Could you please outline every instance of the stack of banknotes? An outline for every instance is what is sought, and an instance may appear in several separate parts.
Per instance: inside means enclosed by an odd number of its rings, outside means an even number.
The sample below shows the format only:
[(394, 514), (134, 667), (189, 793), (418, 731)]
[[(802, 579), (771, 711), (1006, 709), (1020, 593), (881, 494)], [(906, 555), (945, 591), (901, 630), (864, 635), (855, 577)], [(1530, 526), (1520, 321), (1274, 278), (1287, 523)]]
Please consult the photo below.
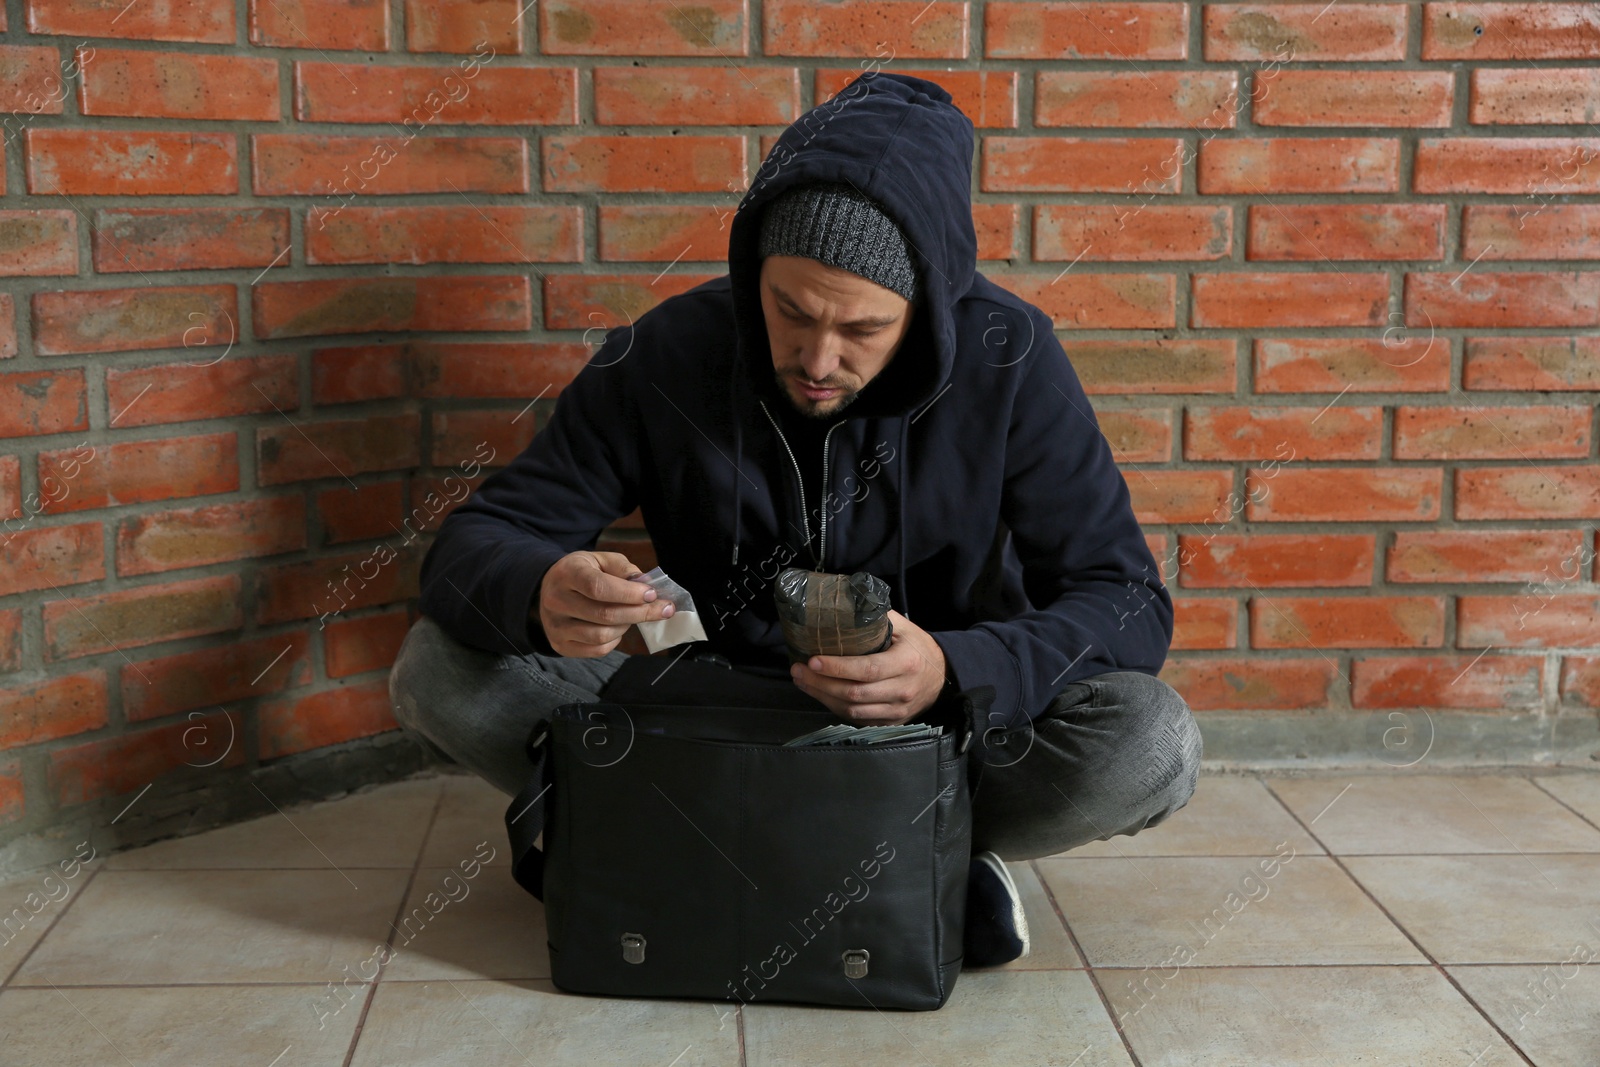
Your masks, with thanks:
[(942, 735), (944, 726), (925, 723), (858, 727), (843, 723), (836, 723), (785, 742), (784, 747), (815, 745), (864, 745), (877, 744), (893, 741), (914, 740)]

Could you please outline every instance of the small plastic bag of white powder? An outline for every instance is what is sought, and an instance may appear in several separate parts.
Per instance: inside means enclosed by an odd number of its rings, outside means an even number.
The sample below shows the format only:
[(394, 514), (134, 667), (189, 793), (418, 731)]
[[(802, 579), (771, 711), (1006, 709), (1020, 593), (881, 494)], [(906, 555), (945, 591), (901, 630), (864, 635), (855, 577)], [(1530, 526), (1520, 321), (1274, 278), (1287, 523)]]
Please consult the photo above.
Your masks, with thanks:
[(659, 566), (648, 572), (634, 576), (627, 580), (646, 583), (656, 590), (657, 598), (653, 603), (671, 602), (674, 606), (674, 614), (668, 618), (638, 623), (637, 627), (651, 654), (687, 642), (708, 639), (690, 593), (666, 575)]

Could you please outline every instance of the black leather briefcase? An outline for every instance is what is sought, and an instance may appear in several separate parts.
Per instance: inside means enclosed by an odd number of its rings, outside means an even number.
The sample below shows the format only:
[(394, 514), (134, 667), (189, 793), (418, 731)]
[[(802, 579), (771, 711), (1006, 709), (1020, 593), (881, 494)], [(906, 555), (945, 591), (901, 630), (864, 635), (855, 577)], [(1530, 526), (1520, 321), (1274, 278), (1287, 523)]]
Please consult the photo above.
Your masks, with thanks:
[[(935, 738), (857, 747), (783, 746), (783, 742), (839, 719), (784, 680), (768, 682), (694, 660), (675, 665), (673, 683), (652, 692), (646, 679), (667, 665), (657, 657), (632, 657), (627, 674), (601, 694), (601, 702), (563, 705), (528, 738), (535, 775), (506, 811), (516, 880), (545, 903), (553, 982), (568, 992), (926, 1010), (944, 1005), (960, 972), (971, 821), (964, 755), (970, 738), (964, 727)], [(739, 703), (649, 703), (645, 697), (679, 700), (693, 692)], [(545, 849), (533, 847), (542, 828)]]

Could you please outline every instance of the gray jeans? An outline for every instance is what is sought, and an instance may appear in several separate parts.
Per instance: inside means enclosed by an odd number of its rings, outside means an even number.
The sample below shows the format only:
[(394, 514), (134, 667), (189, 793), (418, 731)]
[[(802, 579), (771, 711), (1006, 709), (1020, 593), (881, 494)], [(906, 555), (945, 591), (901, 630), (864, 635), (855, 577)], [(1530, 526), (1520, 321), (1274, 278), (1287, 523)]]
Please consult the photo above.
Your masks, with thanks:
[[(1057, 854), (1091, 841), (1132, 834), (1158, 823), (1186, 804), (1196, 787), (1202, 748), (1200, 733), (1186, 701), (1165, 682), (1142, 672), (1114, 671), (1069, 683), (1037, 719), (991, 731), (983, 758), (968, 769), (977, 779), (973, 800), (973, 851), (992, 850), (1009, 862)], [(532, 726), (562, 704), (597, 701), (599, 692), (628, 656), (616, 651), (598, 659), (490, 654), (458, 643), (425, 616), (410, 629), (391, 672), (389, 684), (396, 718), (405, 730), (507, 794), (519, 792), (533, 771), (522, 749)]]

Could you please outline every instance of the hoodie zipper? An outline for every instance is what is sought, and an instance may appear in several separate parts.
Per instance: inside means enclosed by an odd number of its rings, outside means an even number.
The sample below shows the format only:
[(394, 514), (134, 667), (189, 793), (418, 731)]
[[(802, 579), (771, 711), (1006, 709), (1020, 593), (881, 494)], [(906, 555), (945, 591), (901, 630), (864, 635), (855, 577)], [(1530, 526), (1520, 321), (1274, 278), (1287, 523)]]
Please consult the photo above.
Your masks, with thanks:
[(823, 462), (823, 480), (819, 497), (820, 515), (820, 555), (817, 568), (820, 572), (824, 569), (822, 564), (826, 556), (827, 520), (828, 511), (825, 495), (830, 482), (829, 447), (832, 433), (844, 423), (842, 421), (830, 427), (824, 439)]
[[(778, 423), (762, 400), (760, 405), (777, 433), (789, 457), (796, 476), (803, 532), (808, 548), (812, 542), (805, 500), (802, 474), (796, 458)], [(821, 555), (817, 551), (812, 553), (816, 571), (822, 572), (826, 546), (826, 505), (824, 501), (821, 508)], [(824, 440), (824, 463), (822, 488), (825, 492), (829, 480), (828, 449), (832, 433), (843, 424), (842, 420), (829, 428)]]

